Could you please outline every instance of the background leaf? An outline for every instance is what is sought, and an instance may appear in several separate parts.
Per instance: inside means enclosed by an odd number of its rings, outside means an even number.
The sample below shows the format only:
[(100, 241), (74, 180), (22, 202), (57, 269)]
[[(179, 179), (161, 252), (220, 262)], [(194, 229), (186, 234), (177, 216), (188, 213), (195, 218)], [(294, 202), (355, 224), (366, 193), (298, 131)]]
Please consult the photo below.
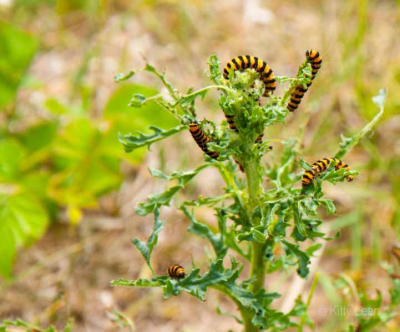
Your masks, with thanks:
[(0, 234), (2, 241), (0, 241), (0, 274), (6, 278), (11, 278), (12, 264), (16, 253), (16, 249), (21, 246), (30, 244), (42, 236), (47, 227), (49, 221), (47, 213), (41, 204), (37, 200), (30, 196), (22, 194), (17, 194), (9, 196), (5, 195), (0, 195)]

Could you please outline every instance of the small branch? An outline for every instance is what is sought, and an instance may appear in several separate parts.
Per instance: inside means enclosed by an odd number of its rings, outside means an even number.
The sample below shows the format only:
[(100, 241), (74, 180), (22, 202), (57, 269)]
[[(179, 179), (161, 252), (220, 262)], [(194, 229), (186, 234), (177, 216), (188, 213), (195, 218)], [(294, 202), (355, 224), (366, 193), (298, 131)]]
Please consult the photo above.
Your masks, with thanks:
[(300, 85), (300, 81), (299, 77), (301, 74), (304, 68), (307, 66), (308, 62), (306, 59), (305, 62), (301, 65), (300, 66), (296, 77), (298, 78), (292, 80), (290, 85), (289, 86), (285, 91), (284, 94), (280, 100), (278, 104), (278, 106), (282, 106), (286, 104), (293, 91), (294, 91), (296, 87)]

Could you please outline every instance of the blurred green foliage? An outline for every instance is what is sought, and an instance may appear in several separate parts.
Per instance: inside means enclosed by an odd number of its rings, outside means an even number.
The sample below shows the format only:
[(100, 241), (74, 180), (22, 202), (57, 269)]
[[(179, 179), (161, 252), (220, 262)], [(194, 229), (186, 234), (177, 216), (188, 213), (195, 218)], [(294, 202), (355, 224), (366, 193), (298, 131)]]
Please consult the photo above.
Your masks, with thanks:
[[(0, 23), (1, 51), (5, 56), (0, 59), (0, 114), (6, 121), (0, 132), (0, 214), (2, 222), (0, 226), (0, 275), (7, 278), (11, 277), (12, 265), (18, 247), (30, 244), (42, 236), (51, 220), (55, 221), (60, 209), (66, 209), (69, 221), (74, 224), (80, 221), (82, 208), (97, 208), (99, 197), (119, 187), (122, 181), (121, 161), (134, 165), (141, 163), (145, 154), (145, 149), (140, 149), (131, 154), (126, 154), (118, 141), (118, 133), (128, 133), (132, 129), (145, 131), (149, 125), (155, 123), (160, 127), (165, 129), (176, 125), (176, 120), (154, 103), (149, 103), (140, 110), (134, 110), (127, 106), (133, 94), (154, 95), (157, 91), (148, 87), (122, 83), (109, 98), (100, 116), (91, 116), (88, 108), (90, 103), (81, 103), (83, 109), (77, 112), (76, 106), (65, 105), (54, 96), (44, 101), (42, 111), (49, 115), (29, 114), (29, 121), (25, 121), (25, 112), (15, 101), (18, 88), (28, 77), (26, 73), (33, 58), (39, 50), (39, 42), (35, 37), (9, 24)], [(82, 98), (88, 97), (80, 94)]]
[(0, 54), (3, 54), (0, 58), (0, 110), (8, 106), (14, 100), (17, 90), (21, 83), (25, 73), (28, 68), (31, 61), (38, 48), (38, 42), (36, 38), (5, 22), (0, 22)]

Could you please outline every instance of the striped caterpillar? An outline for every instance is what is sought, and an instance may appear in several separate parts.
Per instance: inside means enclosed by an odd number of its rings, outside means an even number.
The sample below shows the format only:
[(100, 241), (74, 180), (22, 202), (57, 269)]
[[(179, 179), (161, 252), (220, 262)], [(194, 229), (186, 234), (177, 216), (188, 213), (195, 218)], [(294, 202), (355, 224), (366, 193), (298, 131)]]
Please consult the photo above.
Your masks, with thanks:
[(171, 278), (180, 279), (184, 278), (186, 274), (184, 268), (181, 266), (177, 264), (171, 266), (167, 269), (167, 273)]
[(197, 122), (194, 121), (189, 124), (189, 129), (192, 136), (198, 145), (203, 151), (205, 153), (209, 156), (214, 159), (216, 159), (220, 156), (218, 151), (210, 151), (207, 147), (207, 143), (211, 142), (212, 141), (210, 137), (206, 134), (204, 132), (199, 126)]
[[(247, 56), (239, 56), (233, 59), (225, 66), (223, 75), (225, 79), (229, 79), (229, 73), (232, 68), (235, 71), (239, 70), (240, 71), (247, 69), (255, 69), (260, 75), (260, 80), (264, 81), (265, 87), (264, 96), (268, 96), (274, 92), (276, 88), (276, 81), (272, 70), (265, 61), (253, 56), (245, 55)], [(239, 132), (234, 121), (234, 115), (228, 115), (224, 112), (230, 128), (236, 132)], [(259, 144), (262, 143), (263, 134), (258, 136), (255, 142)]]
[(311, 81), (307, 84), (307, 88), (304, 88), (303, 85), (300, 85), (295, 88), (290, 97), (290, 100), (287, 106), (287, 108), (290, 112), (294, 112), (298, 107), (304, 95), (308, 90), (308, 89), (312, 84), (312, 80), (314, 80), (320, 68), (322, 63), (322, 59), (318, 51), (312, 49), (306, 50), (306, 57), (308, 62), (311, 63), (312, 71)]
[[(306, 171), (303, 175), (302, 180), (302, 185), (305, 186), (309, 185), (313, 182), (315, 177), (322, 173), (326, 171), (331, 163), (332, 162), (336, 162), (335, 169), (336, 170), (338, 170), (344, 168), (348, 171), (351, 169), (349, 166), (342, 161), (336, 158), (324, 158), (321, 160), (317, 161), (311, 165), (311, 169)], [(349, 182), (353, 180), (355, 178), (351, 175), (345, 175), (346, 180)]]

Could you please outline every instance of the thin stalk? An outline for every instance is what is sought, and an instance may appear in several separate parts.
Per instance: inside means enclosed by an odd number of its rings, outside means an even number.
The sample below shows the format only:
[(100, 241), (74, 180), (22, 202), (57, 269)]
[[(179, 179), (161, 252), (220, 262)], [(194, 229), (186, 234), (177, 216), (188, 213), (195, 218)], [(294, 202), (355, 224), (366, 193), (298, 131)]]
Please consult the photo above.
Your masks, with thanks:
[(278, 104), (278, 106), (281, 106), (286, 105), (287, 102), (292, 93), (296, 87), (300, 85), (298, 77), (299, 78), (303, 69), (307, 66), (308, 63), (307, 58), (299, 68), (296, 78), (296, 79), (291, 80), (291, 82), (288, 88), (286, 90), (285, 88), (284, 94), (280, 100)]
[(241, 304), (230, 290), (223, 286), (219, 285), (214, 285), (216, 286), (209, 286), (221, 292), (233, 300), (238, 308), (240, 312), (241, 316), (243, 320), (243, 324), (245, 328), (245, 332), (256, 332), (259, 330), (252, 323), (252, 312), (246, 308)]

